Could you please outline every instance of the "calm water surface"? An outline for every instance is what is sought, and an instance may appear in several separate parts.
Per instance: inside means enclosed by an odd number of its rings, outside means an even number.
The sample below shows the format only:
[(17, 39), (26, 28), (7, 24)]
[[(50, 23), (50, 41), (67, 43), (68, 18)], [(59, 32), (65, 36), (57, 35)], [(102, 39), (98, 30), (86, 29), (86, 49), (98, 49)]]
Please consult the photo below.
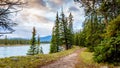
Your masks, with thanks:
[[(20, 46), (1, 46), (0, 49), (0, 58), (2, 58), (14, 56), (25, 56), (27, 52), (30, 47), (30, 45), (24, 45)], [(42, 47), (44, 54), (48, 54), (50, 50), (50, 44), (41, 44), (40, 47)]]

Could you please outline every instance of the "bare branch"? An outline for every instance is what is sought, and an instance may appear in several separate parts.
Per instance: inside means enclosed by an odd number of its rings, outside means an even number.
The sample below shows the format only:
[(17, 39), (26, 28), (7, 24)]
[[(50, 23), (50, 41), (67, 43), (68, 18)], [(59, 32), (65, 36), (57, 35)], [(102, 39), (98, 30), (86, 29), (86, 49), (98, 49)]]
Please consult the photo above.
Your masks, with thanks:
[(11, 28), (13, 25), (17, 25), (14, 23), (13, 22), (9, 17), (11, 13), (15, 13), (16, 11), (16, 13), (22, 10), (24, 4), (28, 3), (22, 0), (0, 0), (0, 27), (2, 27), (5, 31), (6, 29), (10, 31), (8, 32), (1, 32), (0, 30), (0, 34), (6, 34), (16, 31)]

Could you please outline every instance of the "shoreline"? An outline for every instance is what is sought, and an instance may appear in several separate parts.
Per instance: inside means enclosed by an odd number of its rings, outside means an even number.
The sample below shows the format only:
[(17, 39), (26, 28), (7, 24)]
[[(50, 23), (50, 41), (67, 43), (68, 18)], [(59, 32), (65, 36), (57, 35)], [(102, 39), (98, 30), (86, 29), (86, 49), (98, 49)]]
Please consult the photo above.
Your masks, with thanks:
[[(7, 46), (26, 46), (31, 44), (10, 44), (4, 45), (6, 44), (0, 44), (0, 47)], [(40, 43), (43, 44), (51, 44), (49, 43)]]

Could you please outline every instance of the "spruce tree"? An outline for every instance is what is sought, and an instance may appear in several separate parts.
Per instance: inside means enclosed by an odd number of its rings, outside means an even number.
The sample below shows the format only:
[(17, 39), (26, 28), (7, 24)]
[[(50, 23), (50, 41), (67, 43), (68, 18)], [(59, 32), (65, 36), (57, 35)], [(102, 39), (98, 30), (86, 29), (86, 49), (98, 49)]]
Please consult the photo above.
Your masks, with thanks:
[(36, 53), (37, 51), (37, 54), (43, 54), (43, 50), (41, 46), (40, 48), (40, 38), (38, 34), (38, 41), (37, 45), (38, 43), (37, 49)]
[[(71, 33), (72, 31), (71, 31), (72, 28), (71, 29), (67, 19), (68, 20), (67, 17), (66, 18), (64, 12), (62, 11), (62, 13), (61, 13), (61, 35), (62, 35), (62, 39), (63, 41), (62, 42), (63, 42), (63, 45), (65, 45), (65, 48), (67, 50), (71, 48), (72, 44), (71, 43), (72, 43), (72, 38), (71, 37), (72, 37), (72, 34)], [(69, 21), (70, 22), (70, 21)], [(71, 22), (72, 22), (72, 21)], [(71, 24), (71, 23), (70, 23)]]
[(69, 28), (71, 33), (73, 33), (73, 18), (72, 13), (70, 13), (68, 19), (69, 17), (68, 28)]
[(68, 45), (67, 34), (67, 19), (66, 19), (63, 11), (62, 10), (61, 17), (61, 26), (62, 36), (62, 40), (64, 41), (62, 41), (65, 46), (66, 51), (68, 49)]
[(40, 52), (40, 48), (39, 50), (40, 44), (40, 39), (38, 34), (37, 45), (38, 43), (36, 51), (37, 54), (41, 53)]
[(30, 42), (31, 45), (29, 50), (28, 51), (27, 55), (33, 55), (37, 54), (36, 51), (36, 41), (35, 34), (36, 36), (36, 31), (35, 27), (33, 27), (32, 38)]
[(68, 24), (69, 28), (68, 26), (68, 31), (69, 35), (68, 33), (69, 37), (68, 36), (69, 39), (69, 44), (70, 46), (69, 47), (71, 48), (73, 44), (74, 39), (73, 30), (73, 18), (72, 13), (70, 13), (68, 18), (69, 18)]
[(60, 30), (59, 26), (60, 28), (59, 24), (60, 24), (59, 20), (58, 11), (56, 17), (55, 30), (55, 34), (56, 40), (57, 52), (59, 51), (59, 47), (61, 44), (60, 35), (60, 31), (59, 28)]
[(56, 17), (55, 26), (53, 27), (53, 31), (51, 44), (51, 48), (50, 52), (53, 53), (54, 53), (59, 51), (59, 47), (61, 42), (60, 41), (59, 28), (59, 18), (58, 13), (57, 11)]
[(38, 45), (40, 45), (40, 38), (38, 34)]
[(67, 50), (71, 48), (72, 47), (73, 37), (73, 18), (72, 20), (73, 17), (71, 13), (70, 13), (69, 17), (65, 17), (65, 15), (63, 11), (62, 10), (61, 16), (60, 18), (57, 11), (56, 17), (55, 26), (53, 28), (52, 37), (50, 49), (50, 53), (53, 53), (58, 52), (64, 49), (60, 49), (65, 46), (66, 51)]
[(56, 41), (55, 32), (55, 28), (53, 26), (52, 38), (50, 46), (50, 53), (54, 53), (57, 52), (57, 48), (56, 44), (57, 42)]

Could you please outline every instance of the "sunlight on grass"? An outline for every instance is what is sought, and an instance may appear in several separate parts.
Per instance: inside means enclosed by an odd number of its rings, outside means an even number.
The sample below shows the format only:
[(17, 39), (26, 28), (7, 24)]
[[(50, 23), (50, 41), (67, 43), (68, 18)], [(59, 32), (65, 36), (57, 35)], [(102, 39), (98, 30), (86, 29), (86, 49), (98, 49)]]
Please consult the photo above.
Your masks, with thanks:
[(88, 53), (88, 49), (86, 49), (80, 53), (78, 57), (78, 63), (74, 66), (77, 68), (99, 68), (100, 67), (99, 64), (98, 65), (95, 61), (94, 63), (93, 57), (93, 53), (89, 52)]
[(76, 68), (106, 68), (104, 67), (109, 68), (119, 68), (112, 65), (104, 63), (99, 63), (99, 64), (93, 60), (93, 52), (89, 52), (89, 50), (87, 49), (85, 50), (79, 54), (78, 61), (80, 61), (76, 64)]
[(76, 64), (76, 68), (82, 68), (80, 67), (89, 68), (120, 68), (119, 66), (117, 67), (111, 64), (103, 63), (98, 63), (93, 60), (93, 53), (89, 52), (87, 52), (86, 49), (83, 53), (82, 51), (81, 54), (80, 54), (78, 59), (82, 59), (83, 62), (81, 64), (83, 65), (78, 64), (80, 63)]
[(82, 59), (85, 59), (83, 60), (85, 63), (89, 63), (89, 64), (94, 62), (93, 59), (93, 53), (89, 52), (81, 52), (81, 54), (80, 55)]

